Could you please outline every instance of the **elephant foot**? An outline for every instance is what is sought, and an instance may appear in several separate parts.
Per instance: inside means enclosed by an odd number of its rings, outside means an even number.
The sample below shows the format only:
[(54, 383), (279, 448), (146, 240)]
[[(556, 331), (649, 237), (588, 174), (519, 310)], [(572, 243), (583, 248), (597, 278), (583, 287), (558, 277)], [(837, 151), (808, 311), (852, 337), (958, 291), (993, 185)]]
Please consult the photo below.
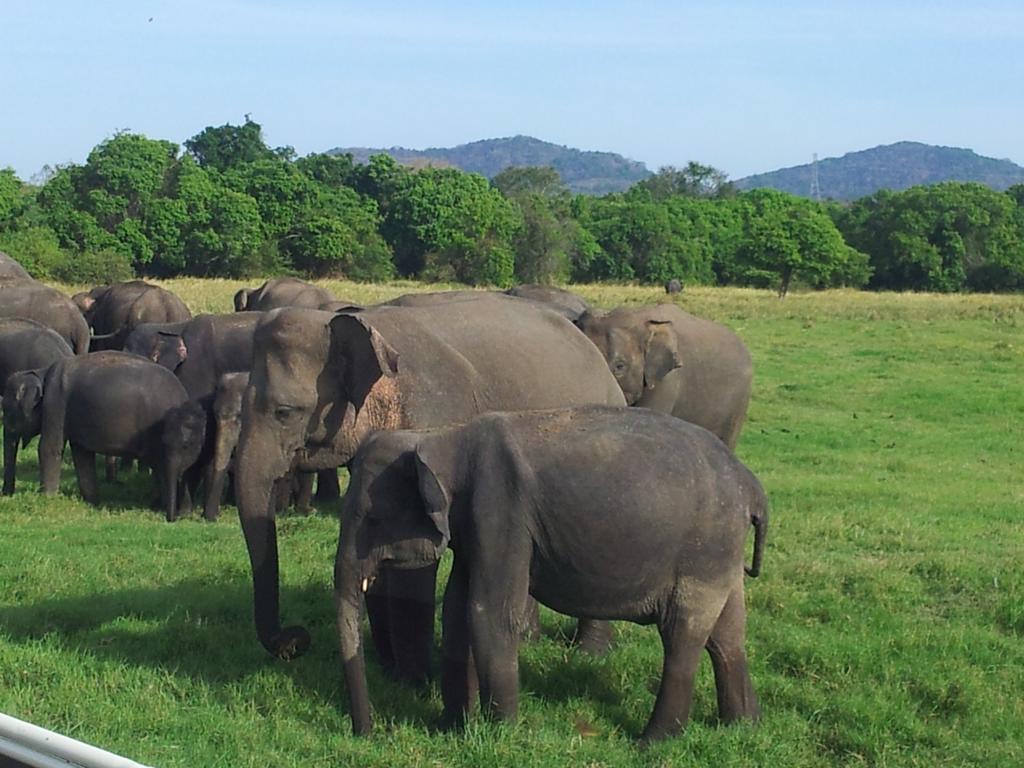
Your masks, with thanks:
[(304, 655), (311, 644), (311, 637), (306, 629), (299, 626), (291, 626), (283, 629), (264, 644), (268, 651), (274, 656), (285, 661), (290, 661)]
[(613, 646), (613, 631), (610, 623), (605, 621), (581, 620), (578, 623), (576, 632), (571, 642), (582, 651), (596, 657), (600, 657), (608, 653)]

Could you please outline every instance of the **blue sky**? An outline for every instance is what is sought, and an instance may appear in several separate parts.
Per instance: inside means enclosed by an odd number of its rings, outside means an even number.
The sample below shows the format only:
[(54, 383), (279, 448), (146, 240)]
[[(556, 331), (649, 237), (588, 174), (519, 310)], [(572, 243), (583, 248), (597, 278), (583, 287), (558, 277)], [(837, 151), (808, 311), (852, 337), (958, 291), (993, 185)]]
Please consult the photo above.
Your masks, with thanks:
[(180, 143), (209, 125), (243, 122), (246, 113), (262, 125), (269, 145), (293, 145), (301, 155), (338, 146), (449, 146), (485, 138), (523, 134), (583, 149), (615, 151), (654, 168), (697, 160), (741, 176), (902, 140), (967, 147), (984, 155), (1024, 162), (1024, 1), (949, 2), (568, 2), (467, 3), (450, 1), (378, 3), (216, 0), (113, 0), (109, 2), (0, 0), (0, 163), (28, 179), (46, 164), (83, 162), (92, 147), (122, 128)]

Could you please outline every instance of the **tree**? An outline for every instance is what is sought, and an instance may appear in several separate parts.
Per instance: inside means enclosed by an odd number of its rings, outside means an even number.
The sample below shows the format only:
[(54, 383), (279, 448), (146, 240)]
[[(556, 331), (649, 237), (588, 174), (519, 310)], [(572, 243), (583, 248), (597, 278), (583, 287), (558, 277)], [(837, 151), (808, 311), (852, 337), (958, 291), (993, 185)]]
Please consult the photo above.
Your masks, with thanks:
[(520, 197), (526, 195), (538, 195), (542, 197), (557, 198), (569, 196), (569, 189), (562, 180), (557, 170), (548, 166), (541, 166), (519, 167), (511, 166), (497, 174), (491, 181), (492, 185), (507, 197)]
[(287, 158), (293, 150), (286, 148), (271, 150), (263, 141), (261, 125), (253, 121), (246, 115), (245, 123), (240, 126), (227, 124), (217, 127), (208, 126), (202, 131), (185, 142), (186, 149), (204, 169), (214, 169), (222, 172), (244, 164), (263, 160)]
[(386, 215), (386, 232), (391, 235), (398, 272), (407, 275), (420, 273), (438, 279), (452, 279), (472, 284), (509, 285), (513, 280), (514, 260), (511, 241), (520, 224), (516, 208), (488, 183), (485, 177), (451, 168), (426, 168), (408, 176), (407, 183), (398, 184)]
[(731, 282), (776, 286), (780, 297), (786, 296), (795, 278), (815, 287), (844, 284), (861, 287), (870, 275), (866, 256), (850, 248), (825, 212), (814, 202), (771, 189), (757, 189), (742, 195), (744, 219), (744, 240), (726, 277)]
[(977, 183), (946, 182), (941, 184), (912, 187), (899, 193), (881, 192), (854, 202), (849, 208), (836, 211), (834, 216), (848, 242), (854, 247), (869, 254), (874, 273), (869, 287), (896, 290), (919, 290), (940, 291), (1017, 289), (1024, 286), (1024, 222), (1011, 194), (999, 193)]
[(13, 229), (17, 218), (21, 215), (25, 207), (26, 203), (22, 182), (18, 178), (12, 168), (0, 169), (0, 232)]
[(662, 166), (655, 175), (636, 183), (630, 191), (647, 192), (652, 200), (659, 201), (674, 196), (717, 199), (731, 197), (737, 194), (734, 185), (727, 180), (727, 174), (711, 166), (691, 161), (682, 170), (672, 166)]

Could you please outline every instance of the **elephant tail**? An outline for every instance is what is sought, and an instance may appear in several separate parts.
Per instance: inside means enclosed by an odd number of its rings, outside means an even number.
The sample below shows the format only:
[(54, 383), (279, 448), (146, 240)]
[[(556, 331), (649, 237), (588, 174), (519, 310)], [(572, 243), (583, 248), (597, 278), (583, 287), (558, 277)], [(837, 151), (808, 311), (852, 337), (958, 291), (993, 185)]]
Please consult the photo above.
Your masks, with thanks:
[(754, 531), (754, 543), (752, 561), (750, 566), (744, 569), (748, 577), (755, 578), (759, 576), (763, 557), (768, 520), (767, 500), (762, 494), (758, 502), (751, 511), (750, 518)]

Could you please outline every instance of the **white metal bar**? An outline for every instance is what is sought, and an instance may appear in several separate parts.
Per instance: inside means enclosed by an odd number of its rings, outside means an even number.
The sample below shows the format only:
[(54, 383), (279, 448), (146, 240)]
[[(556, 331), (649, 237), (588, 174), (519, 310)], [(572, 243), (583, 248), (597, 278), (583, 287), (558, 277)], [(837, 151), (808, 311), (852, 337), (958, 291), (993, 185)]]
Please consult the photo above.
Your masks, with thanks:
[(0, 714), (0, 753), (19, 760), (35, 768), (66, 768), (70, 765), (85, 768), (147, 768), (138, 763), (77, 740), (56, 733), (4, 714)]

